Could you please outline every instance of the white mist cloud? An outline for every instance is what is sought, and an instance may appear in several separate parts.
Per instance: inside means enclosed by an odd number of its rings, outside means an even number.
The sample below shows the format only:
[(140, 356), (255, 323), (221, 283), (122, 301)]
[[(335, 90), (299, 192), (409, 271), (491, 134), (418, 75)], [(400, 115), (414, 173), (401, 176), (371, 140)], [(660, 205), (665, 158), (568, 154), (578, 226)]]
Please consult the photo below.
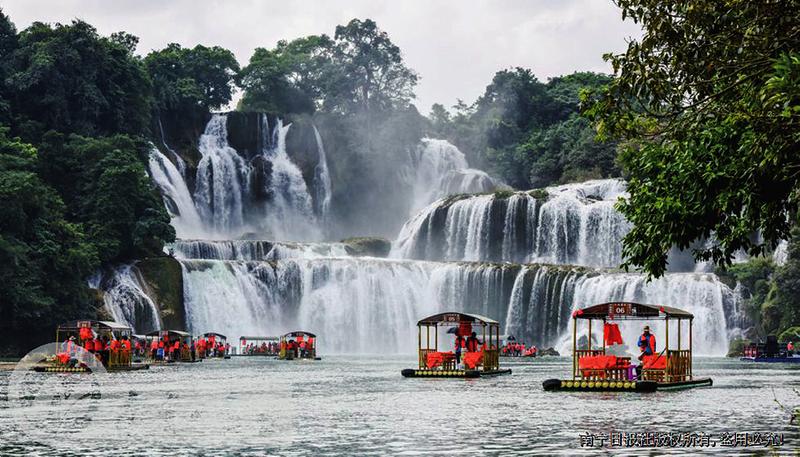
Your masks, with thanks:
[(416, 70), (422, 78), (417, 88), (417, 105), (424, 114), (436, 101), (451, 107), (459, 97), (469, 103), (481, 94), (495, 72), (501, 69), (519, 66), (531, 68), (540, 79), (583, 70), (610, 72), (610, 66), (602, 60), (602, 53), (624, 51), (627, 38), (640, 36), (640, 28), (629, 21), (623, 22), (618, 8), (609, 0), (340, 0), (268, 1), (176, 0), (168, 2), (149, 0), (59, 0), (4, 0), (2, 8), (20, 30), (35, 21), (67, 23), (78, 17), (94, 25), (104, 35), (123, 30), (141, 38), (137, 52), (144, 54), (174, 41), (184, 46), (217, 45), (230, 49), (244, 66), (256, 47), (273, 47), (278, 40), (324, 33), (333, 35), (335, 26), (356, 18), (373, 18), (403, 51), (408, 65)]

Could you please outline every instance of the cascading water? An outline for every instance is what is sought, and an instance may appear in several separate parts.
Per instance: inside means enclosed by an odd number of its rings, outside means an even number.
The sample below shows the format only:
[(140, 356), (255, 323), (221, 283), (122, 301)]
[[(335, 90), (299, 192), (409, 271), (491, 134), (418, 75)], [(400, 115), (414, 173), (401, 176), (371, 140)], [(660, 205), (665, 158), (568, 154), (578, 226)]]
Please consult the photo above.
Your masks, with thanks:
[[(263, 143), (261, 157), (270, 167), (265, 190), (266, 196), (258, 222), (254, 222), (256, 232), (266, 234), (270, 239), (291, 240), (316, 240), (322, 237), (314, 214), (311, 196), (301, 171), (289, 157), (286, 151), (286, 136), (292, 124), (284, 125), (279, 119), (274, 129), (275, 136), (272, 143)], [(267, 116), (262, 114), (263, 130), (268, 131)]]
[(372, 352), (377, 345), (383, 353), (412, 351), (417, 339), (413, 325), (422, 316), (445, 310), (459, 310), (498, 317), (506, 331), (527, 342), (543, 346), (557, 344), (567, 328), (573, 308), (615, 299), (677, 303), (694, 314), (697, 328), (703, 327), (696, 337), (699, 353), (724, 354), (728, 334), (725, 310), (735, 306), (735, 293), (711, 275), (686, 274), (669, 276), (659, 282), (645, 283), (644, 276), (632, 274), (610, 274), (597, 270), (547, 265), (520, 266), (501, 264), (451, 263), (349, 258), (320, 258), (316, 259), (286, 259), (274, 262), (182, 260), (187, 319), (192, 331), (199, 332), (212, 328), (227, 334), (273, 333), (290, 328), (310, 329), (321, 335), (321, 347), (328, 352)]
[[(330, 215), (331, 179), (321, 133), (314, 129), (318, 155), (311, 188), (305, 184), (302, 172), (286, 153), (286, 136), (290, 127), (277, 121), (271, 129), (264, 115), (260, 120), (260, 149), (243, 157), (228, 144), (226, 115), (213, 115), (200, 141), (200, 159), (193, 199), (175, 162), (155, 150), (151, 156), (150, 173), (162, 192), (181, 239), (166, 248), (181, 264), (186, 322), (191, 332), (218, 331), (229, 335), (281, 333), (298, 327), (320, 334), (321, 352), (411, 352), (416, 343), (415, 322), (422, 316), (445, 310), (459, 310), (487, 315), (501, 320), (503, 331), (540, 347), (563, 343), (573, 309), (611, 300), (633, 300), (681, 307), (695, 314), (695, 348), (698, 353), (722, 354), (743, 321), (738, 293), (721, 283), (714, 274), (670, 274), (649, 284), (642, 275), (620, 273), (594, 268), (615, 267), (621, 262), (620, 241), (631, 226), (612, 206), (625, 192), (625, 183), (618, 180), (591, 181), (526, 192), (505, 191), (479, 195), (463, 194), (496, 190), (497, 186), (484, 172), (469, 169), (463, 154), (444, 140), (424, 139), (416, 149), (406, 176), (411, 192), (409, 208), (425, 208), (407, 222), (393, 247), (393, 260), (349, 257), (343, 243), (291, 242), (321, 239), (319, 223)], [(141, 327), (148, 319), (141, 316), (157, 309), (137, 280), (135, 269), (118, 272), (104, 289), (115, 318)], [(235, 240), (248, 231), (275, 241)], [(629, 343), (639, 328), (624, 334)], [(513, 263), (472, 263), (463, 261), (517, 262)]]
[(179, 259), (232, 260), (253, 261), (268, 261), (295, 258), (348, 257), (349, 255), (343, 243), (308, 243), (276, 242), (257, 240), (227, 240), (223, 241), (201, 240), (179, 240), (167, 246), (165, 250)]
[(178, 237), (202, 237), (206, 235), (200, 217), (182, 174), (171, 161), (153, 146), (149, 158), (149, 172), (160, 191), (166, 207), (171, 215), (172, 223)]
[(313, 128), (318, 150), (318, 163), (315, 168), (314, 173), (314, 192), (315, 190), (314, 200), (317, 204), (317, 213), (323, 220), (326, 220), (329, 212), (332, 198), (331, 187), (331, 180), (328, 167), (326, 154), (321, 136), (315, 125)]
[(210, 227), (215, 235), (224, 236), (237, 235), (243, 231), (244, 223), (244, 203), (247, 198), (250, 168), (244, 159), (227, 142), (227, 115), (213, 114), (199, 140), (199, 150), (202, 157), (198, 165), (194, 200), (205, 225)]
[(411, 205), (412, 214), (439, 198), (453, 194), (457, 194), (487, 192), (495, 189), (497, 185), (488, 174), (480, 170), (470, 168), (464, 155), (458, 148), (447, 141), (439, 139), (423, 138), (414, 152), (409, 181), (412, 190)]
[(103, 297), (106, 308), (112, 316), (114, 321), (125, 324), (139, 333), (146, 333), (161, 328), (158, 310), (157, 306), (146, 292), (136, 267), (132, 265), (124, 265), (112, 271), (108, 277), (98, 273), (90, 281), (89, 287), (104, 291)]
[(621, 263), (621, 238), (629, 230), (630, 224), (613, 206), (619, 196), (624, 195), (624, 183), (617, 180), (603, 180), (549, 188), (543, 192), (521, 192), (445, 198), (425, 208), (404, 226), (394, 247), (394, 257), (434, 260), (502, 261), (571, 264), (599, 267), (615, 267)]

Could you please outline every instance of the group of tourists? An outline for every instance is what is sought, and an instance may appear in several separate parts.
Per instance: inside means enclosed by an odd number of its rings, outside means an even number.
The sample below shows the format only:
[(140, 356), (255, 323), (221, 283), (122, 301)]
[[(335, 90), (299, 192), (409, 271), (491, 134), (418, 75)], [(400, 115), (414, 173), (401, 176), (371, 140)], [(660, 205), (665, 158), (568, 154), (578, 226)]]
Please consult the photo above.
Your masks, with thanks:
[(511, 357), (536, 357), (538, 349), (535, 345), (528, 347), (523, 343), (519, 342), (509, 341), (501, 348), (501, 355)]
[(230, 352), (230, 345), (221, 341), (216, 341), (213, 336), (208, 338), (202, 337), (194, 338), (190, 340), (187, 338), (182, 340), (178, 338), (170, 340), (169, 335), (165, 335), (160, 338), (155, 338), (150, 342), (149, 351), (150, 360), (159, 361), (193, 361), (202, 359), (208, 357), (223, 357)]
[(132, 351), (132, 343), (126, 336), (119, 339), (115, 338), (113, 334), (103, 335), (99, 335), (90, 328), (81, 328), (78, 333), (78, 337), (71, 336), (61, 344), (61, 358), (68, 360), (77, 359), (78, 346), (92, 354), (105, 365), (114, 364), (122, 364), (129, 363)]
[(279, 350), (279, 343), (276, 341), (272, 341), (268, 342), (262, 342), (260, 345), (252, 342), (241, 348), (244, 355), (277, 355)]
[(301, 335), (296, 337), (296, 339), (290, 339), (287, 341), (281, 341), (279, 348), (280, 352), (293, 355), (293, 358), (309, 358), (314, 356), (315, 352), (315, 342), (314, 337), (305, 338)]

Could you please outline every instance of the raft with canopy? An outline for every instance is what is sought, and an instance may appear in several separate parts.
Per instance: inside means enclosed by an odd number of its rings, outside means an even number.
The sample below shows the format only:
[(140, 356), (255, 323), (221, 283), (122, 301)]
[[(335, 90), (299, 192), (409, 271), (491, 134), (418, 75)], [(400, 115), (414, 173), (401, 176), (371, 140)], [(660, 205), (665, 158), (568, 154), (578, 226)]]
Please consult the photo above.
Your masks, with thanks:
[[(610, 302), (596, 305), (573, 312), (573, 354), (571, 379), (550, 379), (543, 382), (544, 391), (617, 391), (650, 392), (658, 390), (672, 390), (713, 385), (711, 378), (694, 378), (692, 371), (692, 329), (693, 315), (681, 309), (665, 306), (625, 302)], [(617, 321), (665, 321), (665, 337), (664, 348), (660, 352), (643, 356), (641, 362), (641, 375), (637, 376), (630, 358), (607, 354), (607, 344), (623, 344)], [(592, 324), (595, 320), (603, 323), (603, 347), (592, 348)], [(588, 322), (587, 344), (585, 349), (578, 349), (578, 322)], [(670, 326), (673, 322), (677, 328), (676, 340), (670, 340)]]
[(179, 330), (157, 330), (150, 332), (145, 335), (148, 340), (146, 347), (146, 352), (150, 355), (150, 343), (161, 340), (165, 340), (165, 352), (167, 352), (170, 345), (173, 345), (177, 340), (179, 343), (179, 356), (170, 360), (170, 362), (180, 361), (183, 362), (193, 362), (191, 351), (192, 337), (190, 333)]
[(238, 356), (279, 356), (280, 337), (276, 336), (241, 336), (239, 340)]
[[(427, 317), (418, 321), (418, 368), (402, 369), (401, 374), (405, 377), (414, 378), (418, 377), (433, 378), (474, 378), (512, 373), (510, 369), (501, 369), (499, 363), (500, 332), (498, 322), (485, 316), (456, 312), (446, 312)], [(447, 329), (445, 335), (452, 334), (466, 338), (474, 332), (481, 337), (478, 350), (471, 352), (464, 350), (461, 354), (462, 367), (456, 360), (456, 354), (452, 351), (439, 351), (439, 331), (442, 327)], [(455, 348), (454, 344), (447, 343), (447, 346)]]
[(294, 331), (285, 334), (280, 337), (278, 358), (281, 360), (322, 360), (317, 355), (317, 335), (306, 331)]
[[(227, 337), (222, 334), (214, 332), (208, 332), (201, 335), (208, 340), (214, 345), (221, 344), (225, 346), (227, 342)], [(229, 353), (228, 355), (226, 350), (222, 352), (216, 352), (216, 357), (221, 358), (229, 358)]]
[[(111, 321), (83, 320), (76, 320), (60, 324), (56, 330), (56, 346), (60, 349), (53, 364), (33, 367), (34, 371), (51, 372), (88, 372), (92, 370), (88, 364), (79, 362), (89, 354), (96, 360), (100, 361), (107, 371), (130, 371), (150, 368), (148, 364), (132, 363), (132, 345), (133, 333), (131, 328), (123, 324)], [(77, 353), (82, 350), (82, 356)]]

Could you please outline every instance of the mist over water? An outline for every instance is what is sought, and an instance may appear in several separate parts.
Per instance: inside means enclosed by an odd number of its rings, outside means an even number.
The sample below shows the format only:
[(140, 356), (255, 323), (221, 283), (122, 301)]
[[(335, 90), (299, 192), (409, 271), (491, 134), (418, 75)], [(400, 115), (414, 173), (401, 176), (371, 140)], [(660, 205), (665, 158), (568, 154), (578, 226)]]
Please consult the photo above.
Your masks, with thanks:
[[(470, 168), (462, 152), (444, 140), (423, 138), (403, 170), (407, 194), (390, 196), (407, 200), (413, 211), (394, 242), (390, 260), (351, 256), (343, 242), (322, 242), (329, 222), (337, 217), (332, 190), (336, 186), (324, 145), (324, 132), (313, 128), (316, 157), (308, 185), (285, 143), (290, 126), (278, 120), (270, 127), (266, 116), (260, 116), (259, 151), (249, 158), (229, 145), (225, 114), (213, 115), (199, 141), (201, 156), (193, 194), (176, 164), (154, 148), (150, 161), (150, 174), (161, 191), (180, 239), (165, 249), (176, 258), (182, 271), (186, 328), (195, 333), (217, 331), (234, 338), (244, 334), (278, 334), (299, 328), (318, 333), (321, 352), (333, 353), (413, 352), (417, 339), (415, 323), (423, 316), (450, 309), (483, 314), (499, 320), (504, 334), (513, 334), (526, 343), (568, 349), (572, 310), (617, 299), (681, 307), (695, 314), (695, 350), (701, 354), (723, 354), (742, 321), (738, 290), (732, 290), (711, 273), (672, 273), (648, 283), (644, 276), (611, 270), (621, 263), (621, 240), (631, 226), (613, 205), (626, 195), (624, 181), (612, 179), (556, 186), (534, 191), (509, 191), (483, 171)], [(158, 321), (156, 297), (128, 267), (118, 270), (105, 287), (107, 304), (116, 319), (131, 323), (137, 330)], [(640, 328), (622, 328), (627, 342), (634, 341)]]

